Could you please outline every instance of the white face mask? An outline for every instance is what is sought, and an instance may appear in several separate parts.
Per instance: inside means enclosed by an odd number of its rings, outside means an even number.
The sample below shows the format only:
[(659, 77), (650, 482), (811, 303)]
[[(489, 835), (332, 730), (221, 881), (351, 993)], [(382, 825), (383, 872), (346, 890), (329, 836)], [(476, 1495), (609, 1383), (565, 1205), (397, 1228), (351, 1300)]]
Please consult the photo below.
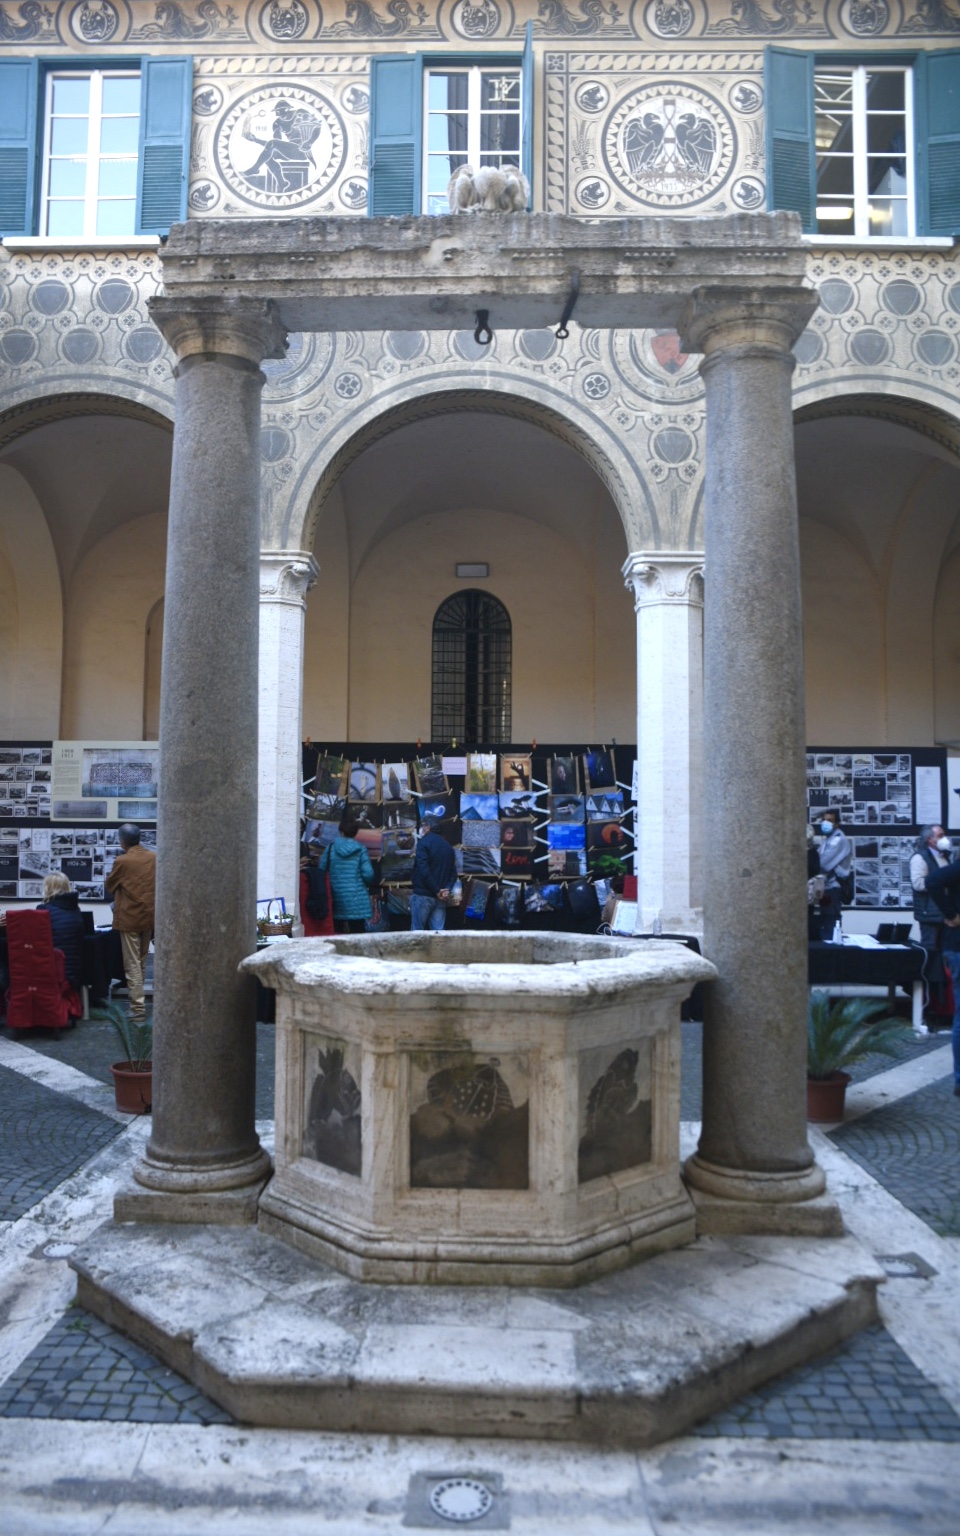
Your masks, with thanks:
[(937, 840), (936, 847), (940, 852), (950, 852), (952, 847), (951, 841), (948, 837), (944, 836)]

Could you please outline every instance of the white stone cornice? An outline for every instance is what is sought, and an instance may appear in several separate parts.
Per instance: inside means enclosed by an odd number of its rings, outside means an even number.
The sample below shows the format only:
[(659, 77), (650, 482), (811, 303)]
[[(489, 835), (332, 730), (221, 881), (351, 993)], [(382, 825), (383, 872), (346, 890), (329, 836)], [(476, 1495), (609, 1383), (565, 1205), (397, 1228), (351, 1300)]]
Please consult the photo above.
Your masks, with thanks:
[(635, 609), (666, 604), (682, 604), (702, 607), (703, 596), (704, 563), (702, 554), (693, 552), (657, 552), (636, 552), (629, 555), (622, 568), (625, 586), (633, 592)]
[(313, 556), (305, 551), (262, 551), (260, 557), (260, 602), (280, 603), (305, 608), (306, 594), (315, 584), (320, 570)]

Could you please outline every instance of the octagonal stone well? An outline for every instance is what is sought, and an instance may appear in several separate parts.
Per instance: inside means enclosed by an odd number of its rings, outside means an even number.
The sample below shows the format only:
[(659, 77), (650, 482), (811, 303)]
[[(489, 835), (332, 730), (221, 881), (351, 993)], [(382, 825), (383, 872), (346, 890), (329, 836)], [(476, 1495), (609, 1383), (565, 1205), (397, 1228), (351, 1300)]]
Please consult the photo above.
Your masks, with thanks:
[(697, 982), (714, 977), (713, 965), (678, 944), (568, 935), (451, 932), (348, 936), (275, 944), (243, 965), (277, 993), (276, 1173), (260, 1201), (259, 1226), (359, 1279), (570, 1286), (695, 1238), (694, 1211), (679, 1174), (680, 1004)]

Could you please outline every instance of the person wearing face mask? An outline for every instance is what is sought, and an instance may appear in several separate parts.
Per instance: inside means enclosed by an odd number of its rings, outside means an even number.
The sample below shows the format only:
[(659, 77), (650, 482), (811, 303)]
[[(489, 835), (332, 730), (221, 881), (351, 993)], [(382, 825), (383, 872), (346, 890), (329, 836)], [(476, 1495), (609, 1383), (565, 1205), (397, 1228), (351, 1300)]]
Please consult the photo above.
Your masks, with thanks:
[[(852, 884), (852, 850), (850, 842), (839, 826), (839, 813), (834, 810), (822, 811), (818, 826), (822, 839), (819, 850), (820, 871), (826, 883), (820, 902), (820, 939), (827, 942), (833, 939), (837, 922), (841, 921), (844, 896), (848, 883)], [(853, 895), (852, 888), (846, 896), (848, 902)]]
[(940, 824), (929, 824), (923, 827), (910, 862), (914, 917), (919, 926), (920, 942), (929, 955), (926, 974), (929, 992), (928, 1001), (929, 1023), (948, 1017), (951, 1011), (944, 995), (946, 990), (942, 959), (944, 915), (928, 887), (928, 880), (948, 865), (951, 844)]

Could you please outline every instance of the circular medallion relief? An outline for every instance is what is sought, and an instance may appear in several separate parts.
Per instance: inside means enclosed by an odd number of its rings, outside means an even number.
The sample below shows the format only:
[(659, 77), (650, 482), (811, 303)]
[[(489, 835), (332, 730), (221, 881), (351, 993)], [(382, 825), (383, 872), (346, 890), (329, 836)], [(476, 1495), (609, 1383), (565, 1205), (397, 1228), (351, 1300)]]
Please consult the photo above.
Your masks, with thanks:
[(345, 143), (344, 127), (339, 116), (326, 98), (308, 87), (271, 85), (248, 92), (233, 105), (220, 124), (215, 139), (215, 157), (221, 174), (236, 194), (256, 207), (284, 210), (300, 207), (314, 200), (332, 184), (342, 167)]
[(724, 184), (733, 166), (736, 139), (730, 118), (716, 99), (683, 82), (660, 82), (634, 89), (618, 105), (607, 121), (602, 142), (604, 159), (610, 174), (621, 190), (646, 207), (664, 209), (692, 206), (704, 201)]
[(288, 4), (280, 0), (270, 0), (262, 8), (260, 14), (260, 24), (265, 35), (277, 41), (290, 42), (299, 40), (306, 32), (309, 20), (308, 10), (301, 0), (288, 0)]
[(454, 30), (461, 36), (470, 40), (479, 40), (494, 36), (500, 27), (501, 19), (499, 8), (493, 0), (456, 0), (451, 12), (451, 19)]
[(106, 43), (115, 40), (120, 24), (120, 17), (116, 6), (109, 0), (82, 0), (82, 4), (76, 5), (70, 15), (69, 29), (76, 40), (86, 44)]

